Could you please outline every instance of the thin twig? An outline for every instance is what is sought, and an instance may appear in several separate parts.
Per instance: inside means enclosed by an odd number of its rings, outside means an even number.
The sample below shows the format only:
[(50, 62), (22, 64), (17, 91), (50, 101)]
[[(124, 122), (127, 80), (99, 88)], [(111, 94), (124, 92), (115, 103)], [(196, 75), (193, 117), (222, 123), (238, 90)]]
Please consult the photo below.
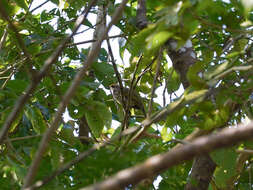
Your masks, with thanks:
[(30, 9), (34, 0), (31, 0), (29, 6), (28, 7), (28, 11)]
[(253, 154), (253, 150), (245, 149), (241, 150), (236, 150), (237, 153), (248, 154)]
[(3, 9), (4, 5), (3, 6), (2, 1), (0, 1), (0, 13), (3, 18), (8, 22), (8, 27), (10, 27), (10, 29), (14, 32), (19, 46), (22, 51), (27, 59), (28, 63), (28, 68), (30, 73), (33, 79), (35, 74), (33, 69), (32, 68), (33, 63), (31, 57), (32, 57), (28, 51), (21, 36), (20, 36), (19, 32), (16, 27), (12, 22), (6, 12), (4, 8)]
[(155, 56), (152, 60), (149, 65), (147, 65), (145, 69), (141, 72), (139, 76), (138, 76), (133, 88), (134, 89), (135, 89), (138, 83), (142, 77), (146, 72), (150, 71), (150, 68), (153, 64), (157, 58), (157, 56)]
[(22, 156), (20, 156), (20, 155), (13, 146), (11, 142), (12, 141), (9, 141), (8, 137), (5, 143), (7, 147), (8, 151), (7, 155), (8, 154), (11, 158), (12, 157), (16, 160), (22, 165), (25, 165), (25, 161), (24, 161)]
[(173, 139), (167, 142), (171, 142), (178, 143), (185, 145), (183, 144), (189, 144), (190, 142), (184, 140), (178, 139)]
[[(73, 43), (71, 43), (67, 44), (67, 47), (79, 45), (88, 43), (92, 43), (96, 41), (95, 39), (91, 39), (93, 40), (89, 40)], [(121, 35), (116, 35), (107, 37), (107, 39), (109, 39), (122, 37), (125, 35), (119, 34)]]
[(166, 103), (166, 91), (169, 79), (165, 79), (165, 85), (163, 91), (162, 95), (163, 93), (163, 107), (165, 107)]
[(134, 85), (134, 83), (137, 71), (141, 62), (142, 58), (143, 55), (142, 54), (139, 58), (139, 59), (135, 67), (135, 69), (133, 73), (133, 76), (131, 82), (130, 87), (127, 98), (126, 110), (125, 115), (123, 122), (123, 128), (121, 129), (125, 130), (127, 128), (129, 116), (130, 107), (132, 99), (133, 91), (136, 89), (133, 89)]
[(8, 71), (13, 72), (16, 70), (18, 70), (21, 66), (22, 68), (22, 64), (26, 61), (26, 58), (22, 59), (21, 61), (17, 62), (16, 61), (13, 65), (9, 65), (7, 66), (9, 67), (4, 70), (0, 72), (0, 75), (2, 75), (8, 72)]
[(29, 12), (31, 13), (38, 9), (50, 1), (51, 0), (46, 0), (46, 1), (36, 7)]
[[(128, 0), (123, 0), (121, 4), (116, 10), (111, 20), (111, 21), (103, 32), (98, 38), (97, 42), (94, 43), (83, 66), (81, 70), (77, 73), (73, 81), (71, 86), (68, 89), (59, 105), (50, 126), (44, 134), (39, 146), (38, 150), (26, 176), (25, 179), (23, 188), (25, 188), (31, 185), (39, 167), (42, 157), (48, 146), (48, 144), (53, 133), (57, 128), (61, 120), (62, 114), (64, 112), (67, 105), (70, 101), (74, 94), (74, 93), (81, 82), (83, 77), (88, 69), (92, 64), (94, 60), (97, 56), (101, 47), (102, 41), (104, 40), (113, 24), (114, 24), (118, 21)], [(90, 3), (89, 7), (91, 7), (91, 5), (97, 1), (95, 0)], [(84, 17), (83, 15), (82, 19), (78, 19), (78, 21), (83, 21)], [(90, 8), (86, 9), (89, 10)]]
[(170, 114), (184, 107), (185, 105), (194, 103), (197, 100), (201, 98), (203, 98), (203, 99), (214, 91), (215, 90), (212, 89), (208, 90), (202, 92), (204, 93), (197, 94), (199, 95), (193, 97), (186, 100), (185, 99), (183, 95), (179, 100), (178, 100), (169, 104), (169, 105), (157, 113), (152, 115), (152, 117), (148, 117), (144, 120), (141, 123), (139, 131), (133, 136), (129, 142), (133, 142), (141, 136), (147, 129), (151, 124), (156, 123), (163, 119)]
[(172, 77), (174, 70), (173, 66), (171, 71), (172, 72), (170, 72), (168, 77), (165, 81), (165, 86), (163, 92), (163, 108), (166, 104), (166, 100), (165, 95), (167, 87), (169, 81)]
[(253, 65), (247, 65), (245, 66), (235, 66), (221, 73), (216, 76), (215, 76), (213, 80), (217, 80), (224, 77), (228, 74), (229, 74), (234, 71), (246, 71), (251, 70), (253, 69)]
[[(76, 36), (88, 31), (88, 30), (95, 29), (93, 28), (89, 28), (85, 29), (81, 31), (76, 33), (75, 36)], [(94, 26), (93, 25), (93, 27), (94, 27)]]
[(31, 136), (27, 136), (21, 137), (9, 138), (6, 140), (4, 140), (4, 143), (8, 142), (6, 141), (11, 141), (11, 142), (15, 141), (26, 140), (39, 137), (42, 137), (42, 135), (35, 135)]
[(235, 37), (231, 37), (228, 41), (224, 43), (224, 47), (223, 47), (221, 55), (222, 54), (223, 54), (227, 51), (232, 47), (233, 44), (234, 46), (234, 43), (245, 36), (244, 34), (239, 34), (239, 35)]
[(194, 19), (195, 18), (203, 24), (205, 25), (203, 26), (210, 26), (214, 28), (220, 29), (221, 30), (225, 30), (229, 32), (248, 34), (252, 34), (253, 32), (252, 30), (245, 30), (237, 29), (227, 28), (229, 27), (224, 28), (220, 25), (215, 24), (207, 21), (207, 19), (204, 19), (200, 17), (195, 14), (193, 14)]
[(3, 90), (5, 87), (7, 83), (11, 78), (15, 72), (16, 71), (12, 71), (11, 73), (6, 79), (2, 85), (0, 89)]
[(10, 77), (8, 76), (3, 76), (5, 77), (0, 77), (0, 80), (7, 79)]
[(158, 59), (157, 61), (156, 72), (154, 78), (152, 87), (151, 92), (151, 96), (148, 108), (148, 112), (147, 117), (150, 117), (152, 112), (153, 102), (153, 100), (156, 88), (156, 85), (158, 78), (160, 70), (161, 63), (162, 59), (163, 49), (162, 46), (159, 51)]
[[(91, 6), (92, 5), (90, 5), (77, 20), (74, 28), (72, 34), (65, 38), (52, 54), (45, 62), (45, 63), (38, 74), (34, 78), (23, 94), (21, 95), (15, 104), (14, 107), (5, 122), (1, 129), (0, 134), (0, 144), (2, 144), (7, 134), (10, 127), (15, 120), (18, 115), (23, 108), (25, 104), (29, 99), (33, 92), (35, 91), (36, 87), (44, 76), (48, 73), (47, 72), (52, 64), (56, 61), (58, 57), (63, 50), (65, 46), (66, 43), (71, 39), (74, 34), (78, 29), (87, 15)], [(95, 0), (93, 0), (91, 4), (94, 3), (95, 5)], [(0, 6), (1, 10), (2, 6)]]
[(86, 151), (79, 154), (76, 158), (69, 162), (65, 164), (60, 168), (54, 171), (50, 176), (46, 177), (41, 181), (39, 181), (33, 185), (25, 189), (26, 190), (31, 190), (39, 188), (45, 185), (55, 178), (57, 176), (61, 174), (65, 171), (70, 168), (84, 159), (89, 156), (97, 150), (98, 150), (106, 146), (111, 144), (119, 139), (124, 136), (134, 133), (137, 129), (137, 127), (131, 127), (120, 134), (114, 137), (107, 141), (100, 143), (94, 144), (93, 147)]
[[(112, 49), (110, 44), (110, 40), (108, 38), (107, 41), (108, 51), (111, 58), (111, 60), (114, 70), (115, 73), (120, 87), (121, 99), (122, 105), (123, 103), (123, 108), (126, 114), (126, 105), (124, 100), (123, 87), (124, 89), (121, 77), (119, 71), (118, 71), (116, 63), (114, 58)], [(118, 103), (117, 105), (116, 103), (117, 108), (118, 110), (119, 108)], [(116, 100), (114, 100), (114, 101), (116, 102)], [(114, 99), (114, 95), (113, 98)]]
[[(64, 47), (69, 47), (79, 45), (88, 43), (92, 43), (96, 41), (95, 39), (91, 39), (93, 40), (88, 40), (80, 42), (73, 43), (69, 43), (65, 45), (67, 46)], [(54, 49), (47, 49), (49, 50), (45, 50), (40, 52), (35, 55), (35, 57), (37, 57), (44, 54), (52, 52)], [(108, 39), (121, 37), (124, 35), (114, 35), (116, 36), (112, 36), (108, 37)], [(50, 39), (50, 40), (54, 40), (55, 38), (54, 39)], [(47, 41), (49, 41), (48, 39)], [(44, 40), (43, 42), (45, 42)]]
[(120, 87), (121, 99), (122, 99), (121, 102), (123, 103), (123, 107), (124, 109), (126, 108), (125, 101), (123, 101), (124, 97), (123, 99), (124, 96), (123, 91), (123, 85), (121, 77), (119, 71), (118, 71), (116, 63), (114, 58), (112, 49), (110, 43), (109, 39), (107, 39), (107, 41), (108, 51), (111, 58), (111, 60), (114, 70), (115, 73)]
[(196, 139), (190, 143), (183, 145), (176, 149), (172, 149), (164, 154), (159, 154), (154, 156), (139, 164), (129, 168), (120, 171), (113, 176), (108, 178), (103, 181), (81, 189), (82, 190), (110, 190), (123, 189), (129, 185), (134, 185), (138, 183), (144, 179), (148, 178), (152, 176), (156, 176), (165, 171), (169, 168), (179, 164), (186, 160), (190, 160), (198, 155), (205, 154), (214, 150), (234, 145), (236, 143), (250, 139), (252, 139), (253, 127), (253, 122), (239, 126), (235, 126), (231, 128), (226, 128), (219, 132), (215, 134), (207, 135)]
[(8, 32), (7, 33), (9, 25), (7, 25), (4, 30), (3, 34), (0, 41), (0, 52), (4, 46), (7, 36)]

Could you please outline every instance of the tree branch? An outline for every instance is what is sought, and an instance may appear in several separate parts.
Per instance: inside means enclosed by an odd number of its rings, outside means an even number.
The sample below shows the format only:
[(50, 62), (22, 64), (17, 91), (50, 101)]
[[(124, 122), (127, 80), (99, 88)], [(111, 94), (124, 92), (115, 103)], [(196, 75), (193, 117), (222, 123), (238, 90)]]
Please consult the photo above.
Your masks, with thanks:
[(160, 70), (161, 63), (162, 59), (163, 49), (162, 46), (159, 51), (159, 53), (156, 67), (156, 71), (153, 81), (153, 83), (151, 91), (151, 97), (149, 102), (148, 111), (147, 117), (150, 117), (152, 112), (153, 100), (156, 88), (156, 85)]
[(108, 51), (111, 58), (111, 60), (114, 70), (115, 73), (120, 87), (121, 98), (121, 102), (123, 103), (123, 108), (125, 108), (126, 107), (125, 102), (126, 101), (123, 101), (123, 96), (124, 98), (123, 91), (123, 85), (121, 77), (119, 72), (117, 68), (117, 63), (116, 65), (112, 50), (109, 39), (107, 39), (107, 41)]
[(129, 185), (133, 185), (148, 177), (155, 176), (166, 170), (171, 167), (181, 163), (187, 160), (191, 160), (194, 156), (201, 155), (205, 154), (212, 151), (216, 149), (222, 148), (233, 145), (242, 141), (252, 139), (253, 129), (253, 121), (246, 125), (244, 124), (230, 128), (226, 128), (217, 133), (197, 138), (192, 142), (188, 144), (183, 145), (177, 149), (173, 149), (166, 153), (157, 155), (150, 158), (144, 162), (140, 164), (130, 168), (121, 171), (104, 181), (82, 189), (80, 190), (114, 190), (123, 188)]
[(135, 83), (133, 89), (135, 89), (138, 83), (144, 74), (150, 70), (150, 68), (153, 64), (157, 58), (157, 56), (155, 56), (152, 60), (149, 65), (147, 65), (143, 71), (139, 74)]
[[(24, 188), (29, 186), (31, 185), (36, 174), (43, 155), (47, 148), (50, 138), (53, 133), (57, 128), (61, 120), (62, 114), (73, 96), (83, 77), (86, 72), (91, 65), (98, 54), (101, 46), (102, 41), (104, 40), (113, 24), (117, 22), (120, 17), (127, 2), (127, 0), (123, 0), (121, 4), (116, 10), (116, 11), (113, 16), (111, 21), (103, 32), (98, 38), (97, 42), (94, 43), (83, 66), (81, 70), (77, 73), (73, 81), (71, 86), (69, 87), (57, 109), (58, 110), (55, 115), (53, 121), (52, 121), (50, 126), (45, 133), (40, 143), (38, 151), (37, 151), (34, 159), (25, 178), (24, 187)], [(76, 21), (82, 20), (83, 22), (84, 17), (81, 18)], [(97, 1), (93, 0), (91, 4), (95, 3)]]
[(4, 30), (3, 34), (0, 41), (0, 52), (4, 46), (7, 36), (8, 33), (7, 30), (9, 26), (7, 25)]
[(147, 26), (148, 22), (146, 14), (146, 0), (138, 0), (137, 11), (136, 15), (137, 25), (138, 28), (141, 29), (145, 28)]
[[(71, 43), (67, 44), (67, 47), (71, 47), (72, 46), (84, 44), (88, 43), (92, 43), (96, 41), (95, 39), (91, 39), (93, 40), (89, 40), (73, 43)], [(107, 39), (109, 39), (122, 37), (125, 35), (120, 34), (119, 35), (115, 35), (107, 37)]]
[(237, 29), (227, 28), (229, 27), (224, 28), (220, 25), (218, 25), (214, 23), (212, 23), (208, 21), (207, 20), (202, 18), (199, 16), (198, 16), (192, 12), (194, 18), (195, 18), (205, 26), (209, 26), (214, 28), (222, 30), (226, 30), (226, 31), (234, 33), (247, 34), (252, 34), (253, 32), (252, 30), (245, 30)]
[[(4, 6), (0, 0), (0, 15), (8, 22), (8, 26), (7, 26), (6, 30), (9, 28), (14, 32), (19, 46), (22, 51), (27, 59), (28, 63), (28, 69), (31, 75), (32, 79), (34, 78), (35, 73), (33, 69), (32, 68), (32, 62), (33, 64), (31, 57), (32, 57), (28, 51), (17, 29), (7, 14), (4, 8)], [(6, 39), (6, 36), (2, 36), (5, 37)], [(3, 34), (6, 35), (8, 34)], [(3, 40), (5, 40), (4, 38)]]
[(39, 188), (45, 185), (55, 178), (57, 176), (61, 174), (65, 171), (70, 168), (84, 159), (89, 156), (97, 150), (98, 150), (114, 142), (124, 136), (131, 134), (135, 132), (137, 128), (135, 127), (130, 127), (132, 128), (127, 129), (120, 134), (112, 138), (108, 141), (101, 143), (94, 144), (93, 147), (86, 151), (79, 154), (76, 158), (69, 162), (65, 164), (60, 168), (56, 170), (49, 176), (44, 178), (42, 181), (38, 181), (33, 185), (25, 189), (26, 190), (31, 190)]
[(38, 9), (50, 1), (51, 0), (46, 0), (46, 1), (42, 3), (36, 7), (31, 10), (30, 13), (31, 13)]
[(56, 49), (52, 54), (45, 62), (45, 63), (38, 74), (34, 77), (30, 84), (25, 91), (23, 95), (21, 95), (15, 104), (15, 105), (5, 122), (0, 132), (0, 144), (2, 144), (8, 132), (8, 131), (12, 124), (15, 120), (18, 115), (23, 108), (26, 102), (27, 102), (41, 80), (47, 73), (51, 65), (55, 62), (67, 43), (72, 37), (78, 29), (83, 22), (87, 15), (91, 7), (95, 4), (96, 0), (93, 0), (87, 8), (86, 8), (81, 16), (79, 16), (75, 24), (75, 26), (71, 34), (66, 38), (63, 41)]
[(125, 130), (127, 128), (129, 116), (129, 112), (131, 103), (131, 101), (133, 94), (134, 89), (135, 91), (134, 87), (134, 83), (136, 76), (137, 71), (139, 67), (140, 61), (141, 63), (142, 57), (144, 55), (140, 55), (139, 59), (135, 67), (135, 69), (133, 73), (133, 75), (130, 86), (128, 93), (128, 96), (125, 110), (125, 114), (123, 122), (123, 128), (121, 129)]

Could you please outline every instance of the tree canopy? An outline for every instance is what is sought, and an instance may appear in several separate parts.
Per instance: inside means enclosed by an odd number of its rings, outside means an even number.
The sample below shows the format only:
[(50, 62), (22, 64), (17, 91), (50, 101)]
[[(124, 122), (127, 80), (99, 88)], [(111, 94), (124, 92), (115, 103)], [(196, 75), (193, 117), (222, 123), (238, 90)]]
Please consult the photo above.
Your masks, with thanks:
[[(42, 2), (35, 0), (0, 0), (0, 149), (1, 153), (0, 164), (0, 189), (135, 189), (201, 189), (252, 189), (252, 164), (253, 144), (250, 140), (253, 133), (253, 61), (252, 30), (253, 22), (252, 1), (248, 0), (133, 0), (129, 1), (101, 0), (46, 0)], [(118, 99), (113, 95), (112, 84), (119, 86)], [(110, 29), (120, 31), (119, 33), (109, 33)]]

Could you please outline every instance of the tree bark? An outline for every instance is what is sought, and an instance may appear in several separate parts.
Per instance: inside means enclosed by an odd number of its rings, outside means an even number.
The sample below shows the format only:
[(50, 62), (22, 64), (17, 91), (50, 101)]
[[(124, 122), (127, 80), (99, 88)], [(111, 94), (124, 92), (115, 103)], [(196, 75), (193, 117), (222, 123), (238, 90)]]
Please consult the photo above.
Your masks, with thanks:
[[(90, 129), (89, 131), (89, 126), (88, 124), (85, 116), (84, 115), (81, 119), (80, 117), (79, 124), (79, 131), (78, 136), (81, 137), (88, 137), (89, 135)], [(81, 143), (84, 144), (90, 144), (88, 143), (90, 142), (85, 139), (80, 139)]]
[[(172, 61), (173, 67), (178, 74), (185, 90), (187, 88), (191, 85), (190, 84), (187, 78), (187, 73), (191, 65), (195, 64), (196, 60), (196, 54), (193, 48), (191, 40), (187, 40), (184, 46), (178, 49), (178, 45), (177, 41), (173, 39), (169, 39), (166, 44), (167, 44), (167, 49), (168, 54)], [(186, 190), (191, 190), (195, 189), (202, 190), (207, 190), (214, 171), (216, 167), (216, 165), (209, 155), (202, 155), (195, 158), (191, 172), (188, 182), (185, 187)], [(137, 26), (140, 30), (147, 26), (146, 5), (146, 0), (138, 0), (137, 13), (136, 20), (137, 18)], [(192, 181), (197, 182), (192, 184)]]
[(188, 179), (188, 182), (185, 187), (185, 190), (204, 190), (208, 189), (209, 184), (212, 178), (213, 173), (216, 167), (216, 165), (208, 154), (207, 154), (195, 158), (194, 163), (193, 161), (192, 171)]
[(146, 0), (138, 0), (137, 13), (136, 17), (137, 23), (137, 28), (142, 29), (146, 27), (148, 23), (146, 15)]
[[(187, 40), (184, 46), (177, 50), (177, 41), (173, 39), (169, 39), (167, 43), (169, 47), (168, 48), (168, 53), (173, 63), (173, 66), (177, 73), (179, 74), (181, 82), (182, 82), (184, 89), (189, 88), (190, 84), (187, 78), (187, 73), (191, 65), (195, 64), (196, 60), (196, 55), (192, 45), (192, 42), (189, 40)], [(207, 190), (214, 171), (215, 171), (216, 165), (216, 164), (207, 153), (206, 155), (202, 155), (195, 158), (188, 181), (185, 187), (185, 190)]]

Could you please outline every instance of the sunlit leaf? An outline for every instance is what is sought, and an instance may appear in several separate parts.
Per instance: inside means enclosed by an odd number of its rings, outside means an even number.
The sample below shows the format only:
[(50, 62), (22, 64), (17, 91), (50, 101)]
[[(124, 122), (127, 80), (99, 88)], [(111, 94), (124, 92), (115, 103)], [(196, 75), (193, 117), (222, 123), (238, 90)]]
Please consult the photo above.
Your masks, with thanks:
[(16, 3), (22, 8), (26, 10), (28, 10), (28, 8), (27, 4), (25, 0), (15, 0)]
[(168, 38), (172, 36), (172, 33), (171, 33), (167, 31), (162, 31), (155, 33), (151, 35), (146, 39), (147, 43), (147, 47), (146, 45), (147, 50), (156, 50), (158, 48), (168, 40)]
[(197, 102), (199, 102), (203, 100), (206, 95), (208, 91), (207, 89), (202, 89), (204, 90), (200, 90), (187, 94), (185, 94), (184, 97), (185, 101), (189, 102), (195, 100)]
[(165, 141), (166, 142), (171, 140), (173, 136), (172, 132), (167, 130), (169, 130), (169, 129), (165, 127), (164, 126), (161, 132), (161, 136), (164, 142)]

